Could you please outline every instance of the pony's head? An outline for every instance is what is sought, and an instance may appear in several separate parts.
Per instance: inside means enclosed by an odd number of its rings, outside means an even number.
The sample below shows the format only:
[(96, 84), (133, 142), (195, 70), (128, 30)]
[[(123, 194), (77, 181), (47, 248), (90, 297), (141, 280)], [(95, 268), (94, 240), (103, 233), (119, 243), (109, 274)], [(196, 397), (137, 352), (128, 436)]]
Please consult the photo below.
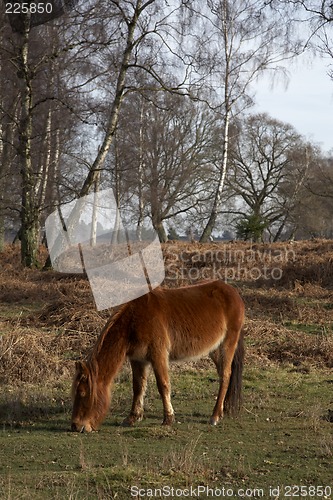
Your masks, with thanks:
[(96, 373), (92, 368), (92, 366), (82, 361), (76, 362), (76, 372), (73, 380), (72, 389), (73, 408), (72, 415), (72, 431), (83, 432), (90, 432), (98, 428), (99, 419), (96, 411), (97, 389)]

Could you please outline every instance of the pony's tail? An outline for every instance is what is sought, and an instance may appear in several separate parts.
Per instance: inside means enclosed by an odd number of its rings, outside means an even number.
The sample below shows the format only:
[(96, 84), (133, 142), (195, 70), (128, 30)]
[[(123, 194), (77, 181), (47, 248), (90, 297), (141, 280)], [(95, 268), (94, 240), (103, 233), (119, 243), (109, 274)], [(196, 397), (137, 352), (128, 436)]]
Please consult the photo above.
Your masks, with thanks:
[(244, 360), (244, 356), (245, 352), (244, 347), (244, 333), (242, 328), (234, 356), (232, 364), (232, 368), (229, 385), (225, 399), (224, 406), (225, 413), (233, 416), (239, 413), (241, 407), (242, 399), (242, 379)]

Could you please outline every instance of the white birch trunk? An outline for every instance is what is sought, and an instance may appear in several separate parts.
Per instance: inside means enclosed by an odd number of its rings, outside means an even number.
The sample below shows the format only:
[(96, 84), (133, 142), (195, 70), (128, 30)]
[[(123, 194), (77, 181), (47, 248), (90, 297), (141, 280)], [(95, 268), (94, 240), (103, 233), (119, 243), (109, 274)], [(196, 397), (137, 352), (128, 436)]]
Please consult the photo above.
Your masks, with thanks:
[(140, 116), (139, 141), (139, 153), (138, 176), (138, 204), (139, 212), (137, 226), (137, 236), (139, 241), (142, 241), (142, 231), (144, 215), (144, 211), (143, 188), (143, 171), (144, 167), (143, 162), (143, 100), (141, 101)]

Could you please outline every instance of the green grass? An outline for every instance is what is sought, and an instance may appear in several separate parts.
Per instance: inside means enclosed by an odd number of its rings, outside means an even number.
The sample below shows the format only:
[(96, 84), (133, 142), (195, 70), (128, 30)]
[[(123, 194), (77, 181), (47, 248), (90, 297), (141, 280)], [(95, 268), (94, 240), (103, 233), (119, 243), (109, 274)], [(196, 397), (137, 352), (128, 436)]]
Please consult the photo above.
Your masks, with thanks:
[(131, 499), (130, 487), (153, 488), (173, 487), (183, 489), (191, 486), (206, 485), (212, 488), (263, 488), (267, 499), (269, 486), (288, 485), (332, 485), (333, 427), (326, 417), (332, 405), (332, 375), (327, 372), (311, 371), (307, 374), (295, 372), (289, 366), (261, 369), (247, 365), (244, 382), (244, 407), (241, 415), (235, 419), (226, 418), (215, 428), (207, 425), (217, 389), (217, 379), (214, 371), (209, 369), (176, 369), (172, 374), (173, 400), (177, 423), (171, 428), (161, 426), (162, 407), (152, 376), (147, 395), (146, 418), (134, 428), (124, 428), (119, 425), (130, 407), (131, 391), (127, 369), (120, 377), (114, 388), (112, 411), (97, 434), (78, 434), (69, 432), (71, 404), (69, 397), (69, 383), (52, 386), (2, 387), (0, 395), (0, 499), (28, 498), (41, 499)]
[(318, 324), (314, 324), (302, 323), (295, 321), (285, 321), (283, 324), (291, 330), (294, 331), (299, 331), (310, 334), (315, 335), (326, 335), (326, 334), (331, 332), (331, 328)]

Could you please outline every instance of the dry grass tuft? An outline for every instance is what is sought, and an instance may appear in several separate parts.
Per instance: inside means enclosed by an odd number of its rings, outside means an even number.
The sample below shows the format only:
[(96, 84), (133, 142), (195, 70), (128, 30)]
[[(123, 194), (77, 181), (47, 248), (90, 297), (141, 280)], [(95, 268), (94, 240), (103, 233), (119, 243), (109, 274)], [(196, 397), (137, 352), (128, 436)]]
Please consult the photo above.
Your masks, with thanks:
[(27, 331), (20, 328), (16, 331), (0, 336), (0, 383), (5, 384), (10, 383), (16, 380), (26, 382), (42, 381), (50, 378), (50, 376), (57, 378), (68, 376), (68, 370), (66, 365), (63, 361), (62, 356), (66, 349), (63, 342), (59, 342), (55, 337), (32, 330)]
[(72, 333), (68, 332), (64, 333), (50, 332), (19, 327), (14, 331), (0, 335), (0, 384), (8, 384), (16, 381), (28, 383), (67, 379), (71, 377), (73, 372), (74, 360), (80, 358), (83, 354), (88, 352), (96, 339), (96, 335), (82, 332), (78, 333)]
[[(257, 245), (240, 242), (200, 244), (196, 243), (173, 242), (163, 245), (166, 273), (165, 286), (176, 287), (195, 282), (202, 279), (232, 277), (232, 283), (238, 287), (246, 303), (247, 317), (246, 332), (248, 361), (252, 363), (290, 363), (296, 366), (311, 365), (333, 368), (333, 241), (316, 240), (311, 242), (282, 243)], [(85, 356), (112, 311), (97, 312), (88, 281), (84, 275), (62, 274), (56, 272), (24, 269), (20, 264), (19, 247), (8, 246), (0, 257), (0, 383), (20, 381), (28, 382), (68, 377), (73, 367), (73, 360)], [(259, 276), (258, 272), (270, 271), (275, 268), (281, 270), (280, 280)], [(41, 263), (46, 257), (45, 249), (40, 249)]]
[(250, 340), (248, 348), (253, 357), (257, 355), (261, 358), (280, 363), (288, 363), (292, 364), (296, 367), (304, 364), (310, 364), (317, 367), (324, 367), (333, 368), (333, 336), (324, 334), (324, 332), (313, 335), (300, 331), (293, 331), (281, 325), (273, 323), (267, 320), (247, 320), (246, 335)]
[(98, 312), (90, 302), (75, 303), (75, 297), (73, 301), (65, 301), (61, 299), (49, 304), (44, 307), (35, 319), (37, 324), (42, 324), (48, 327), (57, 327), (64, 328), (67, 332), (86, 333), (98, 333), (101, 329), (110, 313), (102, 313)]

